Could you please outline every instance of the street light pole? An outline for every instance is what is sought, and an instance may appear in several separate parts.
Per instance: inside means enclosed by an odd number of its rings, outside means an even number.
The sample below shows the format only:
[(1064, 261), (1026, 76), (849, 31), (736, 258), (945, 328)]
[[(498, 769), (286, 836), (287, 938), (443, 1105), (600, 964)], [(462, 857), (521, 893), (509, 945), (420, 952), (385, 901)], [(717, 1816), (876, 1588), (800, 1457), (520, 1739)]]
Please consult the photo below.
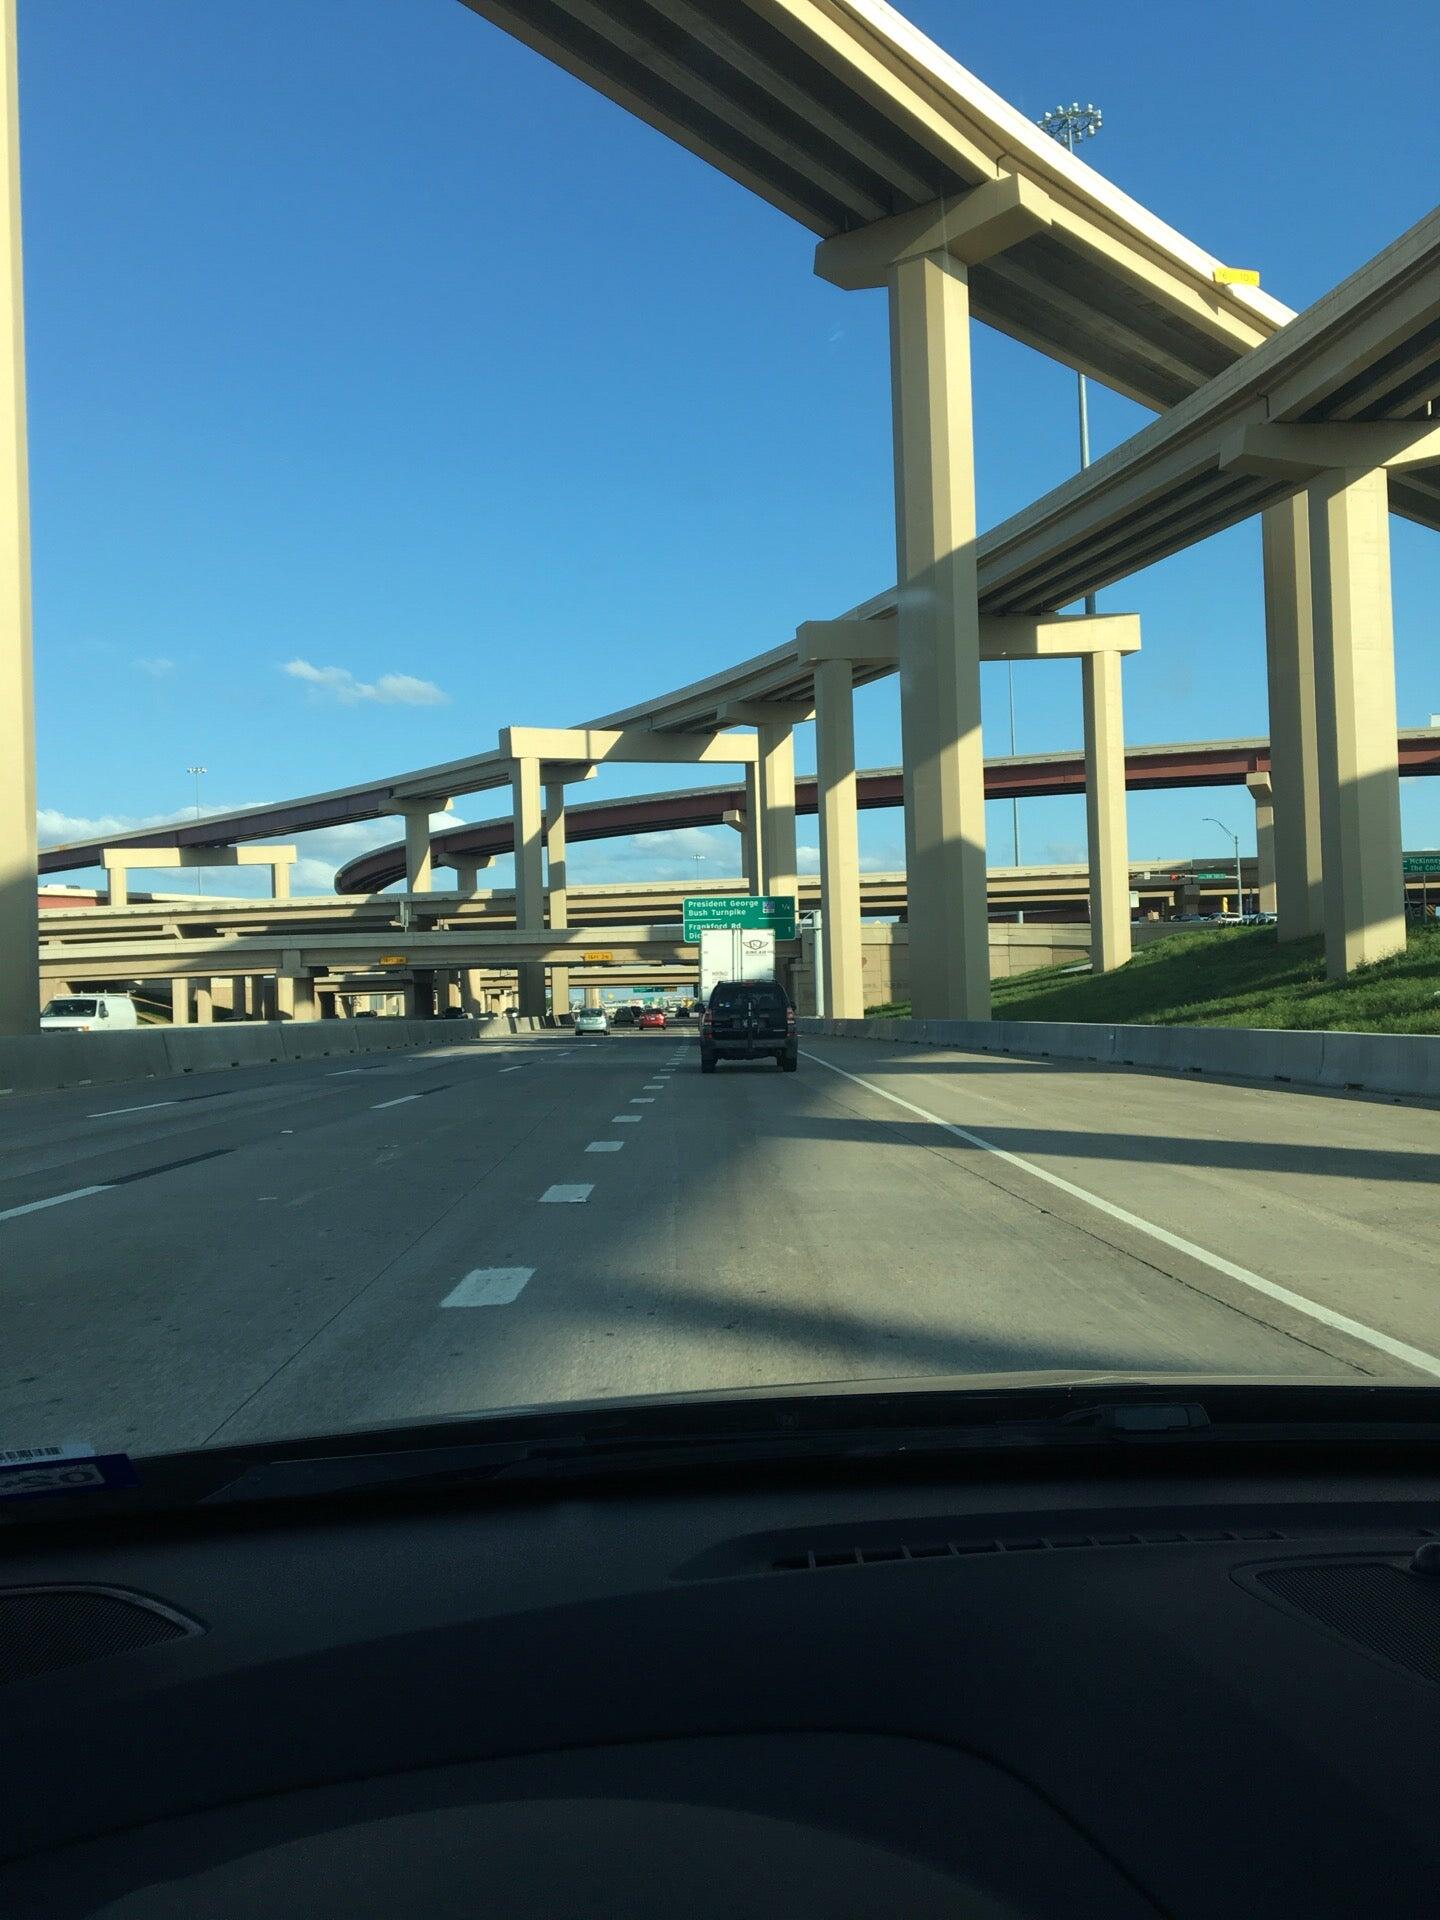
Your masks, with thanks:
[[(1041, 128), (1062, 143), (1073, 156), (1077, 143), (1098, 133), (1103, 123), (1102, 111), (1092, 103), (1072, 102), (1068, 107), (1061, 105), (1042, 114), (1038, 123)], [(1080, 467), (1082, 471), (1090, 465), (1087, 382), (1084, 373), (1077, 373), (1077, 388)], [(1092, 592), (1085, 596), (1085, 610), (1088, 616), (1096, 612), (1096, 595)]]
[[(201, 776), (207, 772), (208, 768), (202, 765), (190, 765), (186, 771), (193, 776), (195, 781), (195, 813), (197, 825), (201, 817)], [(203, 894), (203, 869), (197, 868), (197, 894)]]
[(1236, 905), (1237, 916), (1244, 916), (1244, 898), (1242, 869), (1239, 836), (1213, 816), (1205, 816), (1206, 822), (1217, 826), (1232, 840), (1237, 888)]

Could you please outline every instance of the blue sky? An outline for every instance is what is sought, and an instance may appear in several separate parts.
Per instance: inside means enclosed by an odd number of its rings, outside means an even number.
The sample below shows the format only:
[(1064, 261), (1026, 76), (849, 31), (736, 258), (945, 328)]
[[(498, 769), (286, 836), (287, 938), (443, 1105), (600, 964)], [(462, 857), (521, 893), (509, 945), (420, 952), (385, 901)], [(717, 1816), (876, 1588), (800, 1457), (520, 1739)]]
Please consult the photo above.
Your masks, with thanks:
[[(813, 278), (808, 233), (450, 0), (19, 0), (41, 840), (170, 814), (194, 800), (188, 765), (204, 764), (206, 808), (273, 800), (489, 747), (502, 724), (572, 721), (698, 676), (869, 596), (895, 576), (884, 297), (842, 293)], [(1301, 3), (986, 9), (912, 0), (910, 17), (1028, 115), (1075, 95), (1102, 103), (1106, 126), (1085, 156), (1156, 214), (1303, 307), (1428, 211), (1436, 179), (1433, 100), (1440, 17), (1434, 5)], [(1201, 739), (1266, 731), (1258, 527), (1250, 524), (1115, 587), (1100, 604), (1142, 613), (1145, 651), (1126, 668), (1127, 733), (1135, 741)], [(1073, 375), (978, 326), (974, 346), (980, 523), (993, 523), (1065, 477), (1075, 462)], [(1440, 708), (1440, 545), (1392, 519), (1400, 722), (1419, 725)], [(1219, 852), (1210, 812), (1254, 837), (1248, 799), (1225, 791), (1131, 796), (1130, 839), (1136, 856)], [(735, 869), (736, 835), (720, 830), (576, 851), (573, 879)], [(1071, 747), (1079, 737), (1078, 669), (1016, 673), (1019, 749)], [(1067, 800), (1024, 803), (1022, 857), (1079, 858), (1083, 810)], [(899, 758), (894, 681), (858, 696), (857, 748), (865, 764)], [(382, 824), (314, 838), (298, 884), (323, 889), (336, 859), (393, 834)], [(1407, 845), (1440, 845), (1440, 793), (1410, 781), (1404, 799)], [(1091, 388), (1097, 453), (1145, 423), (1142, 409)], [(901, 865), (901, 821), (891, 812), (862, 817), (866, 864)], [(1007, 748), (1004, 674), (986, 670), (987, 749)], [(590, 782), (586, 798), (686, 782), (639, 768)], [(1009, 807), (990, 807), (992, 859), (1010, 860)], [(457, 804), (460, 818), (494, 811), (481, 795)]]

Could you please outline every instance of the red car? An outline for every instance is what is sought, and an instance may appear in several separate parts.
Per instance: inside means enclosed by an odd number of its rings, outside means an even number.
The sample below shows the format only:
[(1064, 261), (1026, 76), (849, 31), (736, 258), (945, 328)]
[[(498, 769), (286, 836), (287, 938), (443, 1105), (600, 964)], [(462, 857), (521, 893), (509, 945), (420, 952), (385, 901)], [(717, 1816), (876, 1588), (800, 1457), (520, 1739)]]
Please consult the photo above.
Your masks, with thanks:
[(666, 1025), (666, 1017), (663, 1010), (651, 1008), (641, 1010), (638, 1016), (637, 1024), (640, 1029), (664, 1029)]

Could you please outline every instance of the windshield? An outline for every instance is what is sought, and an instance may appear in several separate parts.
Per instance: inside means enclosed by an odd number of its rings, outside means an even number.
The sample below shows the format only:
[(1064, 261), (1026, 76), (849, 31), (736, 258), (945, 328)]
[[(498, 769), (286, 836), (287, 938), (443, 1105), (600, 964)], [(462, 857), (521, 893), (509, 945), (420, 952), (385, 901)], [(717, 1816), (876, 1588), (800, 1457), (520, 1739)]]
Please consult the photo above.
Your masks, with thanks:
[[(21, 63), (0, 101), (24, 180), (0, 201), (5, 316), (0, 471), (0, 608), (0, 1495), (7, 1452), (77, 1446), (141, 1456), (570, 1406), (813, 1389), (1072, 1381), (1440, 1383), (1440, 464), (1440, 220), (1415, 198), (1434, 170), (1433, 58), (1349, 63), (1342, 141), (1329, 138), (1336, 51), (1301, 0), (1243, 13), (1276, 56), (1233, 60), (1203, 131), (1165, 106), (1171, 51), (1059, 6), (703, 5), (19, 0)], [(1059, 86), (1107, 96), (1045, 111)]]

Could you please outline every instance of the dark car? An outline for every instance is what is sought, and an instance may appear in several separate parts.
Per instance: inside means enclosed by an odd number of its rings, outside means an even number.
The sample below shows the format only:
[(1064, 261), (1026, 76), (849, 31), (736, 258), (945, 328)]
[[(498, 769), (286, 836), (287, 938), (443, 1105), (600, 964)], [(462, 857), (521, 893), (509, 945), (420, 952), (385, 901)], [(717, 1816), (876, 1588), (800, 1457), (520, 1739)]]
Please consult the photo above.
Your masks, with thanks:
[(775, 981), (720, 982), (714, 988), (702, 1019), (700, 1038), (701, 1070), (712, 1073), (721, 1059), (773, 1058), (783, 1071), (795, 1072), (799, 1063), (794, 1010), (783, 988)]
[(612, 1026), (617, 1027), (632, 1027), (636, 1025), (637, 1017), (635, 1007), (627, 1005), (622, 1005), (615, 1010), (612, 1019)]

